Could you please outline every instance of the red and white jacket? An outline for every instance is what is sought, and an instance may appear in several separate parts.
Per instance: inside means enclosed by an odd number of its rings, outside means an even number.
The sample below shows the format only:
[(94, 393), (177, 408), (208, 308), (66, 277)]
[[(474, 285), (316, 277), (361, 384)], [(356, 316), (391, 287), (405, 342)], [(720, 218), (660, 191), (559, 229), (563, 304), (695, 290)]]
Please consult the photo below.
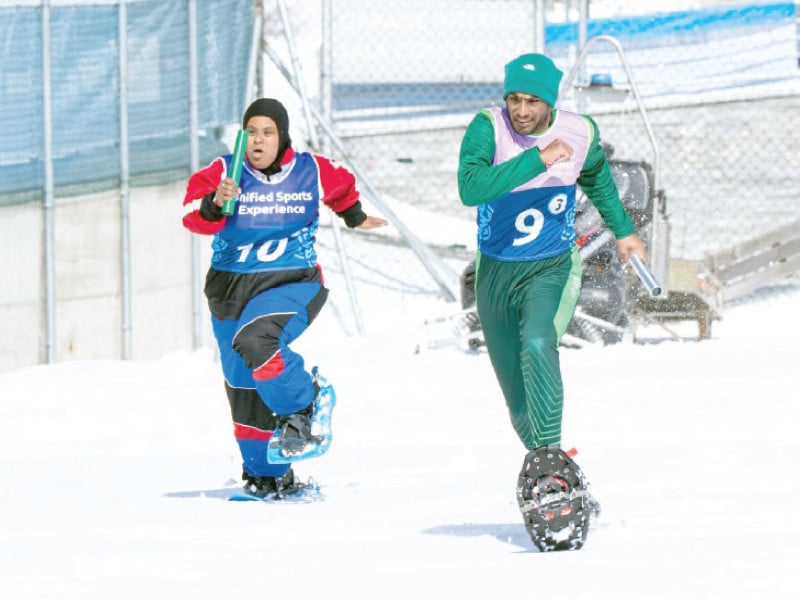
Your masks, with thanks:
[(296, 152), (289, 147), (281, 160), (281, 171), (268, 176), (253, 167), (245, 160), (241, 171), (240, 190), (233, 215), (225, 217), (213, 202), (217, 187), (230, 171), (230, 155), (220, 156), (189, 178), (183, 204), (184, 208), (183, 225), (193, 233), (214, 235), (211, 269), (237, 273), (249, 273), (314, 267), (316, 263), (315, 237), (319, 218), (320, 202), (329, 207), (351, 227), (359, 225), (366, 217), (360, 206), (359, 195), (354, 175), (343, 166), (328, 158), (308, 152)]

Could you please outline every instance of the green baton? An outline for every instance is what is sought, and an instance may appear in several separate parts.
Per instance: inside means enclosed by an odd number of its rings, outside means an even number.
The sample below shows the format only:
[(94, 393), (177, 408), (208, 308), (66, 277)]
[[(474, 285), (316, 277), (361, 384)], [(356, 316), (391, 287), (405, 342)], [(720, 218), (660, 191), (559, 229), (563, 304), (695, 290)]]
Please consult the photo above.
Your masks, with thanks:
[[(246, 130), (240, 129), (237, 135), (234, 148), (232, 155), (231, 162), (230, 176), (238, 187), (240, 182), (241, 172), (247, 142), (248, 134)], [(231, 216), (234, 212), (236, 197), (225, 199), (221, 210), (223, 215)]]

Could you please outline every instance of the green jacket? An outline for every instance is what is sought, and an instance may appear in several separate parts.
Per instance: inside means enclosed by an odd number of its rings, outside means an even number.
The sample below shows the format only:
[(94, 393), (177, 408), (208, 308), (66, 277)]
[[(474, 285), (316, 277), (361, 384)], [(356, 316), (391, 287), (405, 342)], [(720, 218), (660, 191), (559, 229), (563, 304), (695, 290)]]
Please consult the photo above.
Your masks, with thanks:
[[(463, 138), (459, 157), (458, 180), (460, 199), (465, 206), (476, 206), (493, 200), (544, 172), (546, 168), (536, 147), (525, 150), (512, 159), (497, 165), (493, 165), (495, 150), (494, 127), (490, 113), (486, 110), (478, 113), (469, 125)], [(593, 134), (588, 153), (577, 182), (598, 211), (608, 227), (618, 239), (635, 233), (635, 228), (619, 197), (604, 150), (600, 144), (599, 128), (591, 117), (582, 115), (590, 123)]]

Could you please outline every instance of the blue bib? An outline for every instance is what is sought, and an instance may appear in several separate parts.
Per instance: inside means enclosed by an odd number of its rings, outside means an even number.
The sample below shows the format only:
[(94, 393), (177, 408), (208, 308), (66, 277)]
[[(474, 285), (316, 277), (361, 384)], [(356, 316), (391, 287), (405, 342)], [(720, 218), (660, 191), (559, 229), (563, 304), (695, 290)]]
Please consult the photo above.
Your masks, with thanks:
[[(243, 166), (240, 183), (241, 193), (237, 198), (234, 214), (228, 217), (224, 229), (214, 236), (212, 266), (220, 270), (244, 273), (312, 267), (316, 265), (317, 258), (314, 246), (319, 217), (320, 189), (318, 167), (310, 153), (297, 153), (292, 161), (269, 179), (246, 162)], [(228, 168), (231, 156), (224, 156)]]
[(575, 241), (575, 213), (576, 183), (586, 157), (590, 140), (589, 123), (579, 114), (559, 110), (555, 112), (555, 118), (549, 129), (542, 134), (522, 136), (513, 130), (506, 111), (500, 107), (493, 107), (487, 110), (493, 121), (495, 136), (495, 153), (493, 164), (500, 164), (535, 146), (543, 148), (558, 137), (573, 146), (574, 154), (570, 160), (557, 163), (548, 170), (496, 199), (478, 206), (477, 214), (478, 228), (478, 247), (481, 252), (498, 260), (511, 262), (535, 260), (556, 256), (570, 249)]

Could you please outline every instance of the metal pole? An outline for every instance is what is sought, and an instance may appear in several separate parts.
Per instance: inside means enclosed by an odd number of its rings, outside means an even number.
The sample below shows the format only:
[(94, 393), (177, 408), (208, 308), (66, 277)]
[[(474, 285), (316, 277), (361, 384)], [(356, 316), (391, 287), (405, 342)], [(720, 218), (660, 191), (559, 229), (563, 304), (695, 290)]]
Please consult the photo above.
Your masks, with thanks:
[(261, 11), (256, 11), (254, 18), (251, 45), (247, 72), (245, 93), (243, 94), (244, 102), (242, 109), (242, 114), (255, 98), (256, 84), (256, 75), (258, 67), (258, 59), (261, 42), (263, 19)]
[(544, 0), (534, 0), (534, 51), (541, 54), (545, 53), (545, 11)]
[[(578, 54), (585, 47), (588, 37), (589, 4), (589, 0), (579, 0), (578, 43), (577, 50)], [(580, 85), (587, 85), (587, 80), (586, 67), (583, 61), (576, 61), (579, 66), (578, 80)], [(579, 95), (577, 110), (582, 113), (586, 112), (586, 99), (583, 95)]]
[(122, 315), (121, 313), (122, 339), (121, 355), (124, 360), (131, 359), (131, 340), (132, 318), (131, 295), (130, 216), (129, 178), (129, 145), (127, 88), (128, 80), (127, 57), (127, 11), (126, 0), (120, 0), (118, 15), (119, 64), (120, 76), (120, 227), (120, 255)]
[[(320, 93), (322, 112), (326, 121), (332, 122), (333, 116), (332, 73), (333, 33), (333, 23), (332, 0), (322, 0), (322, 38), (320, 64)], [(351, 305), (353, 309), (357, 332), (363, 336), (365, 330), (360, 307), (355, 290), (349, 262), (344, 246), (341, 231), (341, 224), (338, 218), (330, 211), (332, 229), (344, 275)], [(331, 153), (331, 141), (326, 135), (322, 137), (322, 152), (327, 155)]]
[(44, 178), (43, 217), (43, 268), (45, 295), (45, 359), (47, 363), (54, 363), (56, 358), (55, 339), (56, 320), (55, 315), (55, 277), (54, 202), (53, 150), (52, 133), (52, 101), (51, 36), (50, 23), (51, 13), (49, 0), (42, 0), (42, 54), (43, 82), (43, 119), (44, 141), (43, 156)]
[[(332, 0), (322, 0), (322, 38), (320, 64), (320, 101), (323, 117), (329, 122), (333, 122), (333, 95), (332, 90), (333, 68), (333, 15)], [(324, 152), (330, 152), (330, 140), (324, 136), (322, 142)]]
[[(583, 48), (588, 38), (589, 3), (589, 0), (579, 0), (579, 14), (578, 37), (578, 49)], [(581, 70), (581, 83), (584, 83), (585, 72)]]
[[(196, 0), (188, 0), (187, 8), (188, 12), (189, 76), (189, 136), (190, 158), (190, 172), (195, 173), (199, 168), (199, 142), (198, 138), (199, 124), (198, 79), (197, 11)], [(190, 238), (191, 250), (192, 342), (193, 348), (198, 350), (202, 345), (202, 277), (200, 263), (201, 256), (200, 239), (198, 235), (191, 234)]]
[(319, 142), (314, 121), (309, 112), (309, 102), (303, 79), (302, 72), (293, 37), (291, 25), (288, 18), (288, 14), (283, 0), (278, 0), (277, 4), (282, 25), (286, 39), (289, 51), (293, 69), (293, 81), (290, 81), (300, 96), (306, 123), (308, 129), (309, 141), (312, 148), (319, 149)]

